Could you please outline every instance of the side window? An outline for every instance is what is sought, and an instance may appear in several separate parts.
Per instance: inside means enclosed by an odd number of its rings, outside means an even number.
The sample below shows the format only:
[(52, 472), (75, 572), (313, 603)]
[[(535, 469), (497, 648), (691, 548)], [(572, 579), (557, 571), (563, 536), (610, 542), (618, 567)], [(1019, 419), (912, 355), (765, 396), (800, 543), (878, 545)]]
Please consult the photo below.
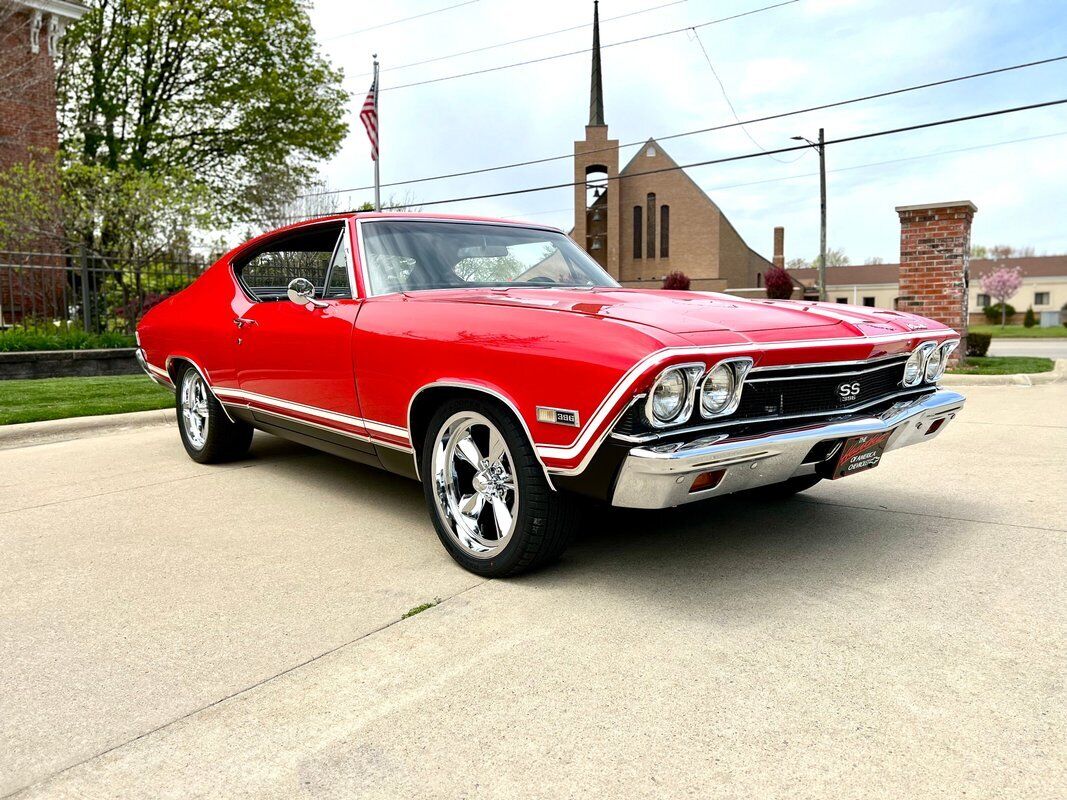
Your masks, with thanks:
[[(301, 229), (269, 241), (239, 262), (234, 263), (235, 272), (246, 291), (258, 302), (287, 299), (287, 286), (294, 278), (305, 278), (314, 285), (316, 297), (321, 298), (325, 295), (327, 278), (343, 223), (338, 223)], [(347, 267), (341, 270), (347, 288)], [(342, 247), (340, 259), (346, 258)]]
[(324, 296), (325, 298), (340, 299), (352, 298), (352, 293), (349, 278), (348, 260), (344, 240), (345, 233), (344, 230), (338, 240), (330, 267), (328, 281)]

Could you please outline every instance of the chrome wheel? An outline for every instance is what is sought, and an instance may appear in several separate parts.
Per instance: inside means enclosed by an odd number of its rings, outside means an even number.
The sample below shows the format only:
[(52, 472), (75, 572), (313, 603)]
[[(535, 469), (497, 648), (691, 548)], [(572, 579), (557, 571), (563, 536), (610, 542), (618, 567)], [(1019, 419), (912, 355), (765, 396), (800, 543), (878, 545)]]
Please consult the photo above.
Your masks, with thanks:
[(181, 388), (180, 401), (182, 425), (188, 441), (192, 447), (198, 450), (202, 449), (207, 441), (209, 425), (208, 390), (204, 380), (196, 370), (189, 368), (185, 373)]
[(506, 547), (515, 531), (519, 506), (519, 491), (515, 475), (514, 460), (501, 433), (489, 419), (475, 412), (463, 411), (450, 417), (441, 428), (434, 443), (430, 468), (437, 511), (442, 521), (456, 543), (467, 553), (477, 558), (490, 558), (496, 556)]

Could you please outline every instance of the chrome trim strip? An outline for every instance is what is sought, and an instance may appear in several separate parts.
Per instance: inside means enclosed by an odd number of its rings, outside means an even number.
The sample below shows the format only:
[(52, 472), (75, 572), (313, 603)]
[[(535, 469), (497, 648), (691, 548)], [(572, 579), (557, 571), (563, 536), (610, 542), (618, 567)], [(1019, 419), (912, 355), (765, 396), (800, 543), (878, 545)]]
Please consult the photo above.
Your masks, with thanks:
[[(325, 420), (350, 425), (374, 432), (407, 438), (408, 434), (406, 429), (332, 411), (313, 406), (297, 403), (270, 396), (238, 389), (220, 388), (215, 390), (216, 394), (234, 399), (261, 403), (319, 418)], [(382, 440), (372, 439), (376, 443)], [(238, 403), (230, 403), (234, 405), (241, 405)]]
[[(409, 400), (407, 411), (408, 428), (411, 429), (412, 423), (411, 413), (414, 401), (422, 392), (430, 388), (442, 386), (467, 389), (477, 391), (491, 396), (503, 402), (513, 413), (517, 418), (525, 433), (533, 451), (541, 466), (548, 484), (551, 489), (555, 491), (550, 472), (540, 455), (539, 448), (534, 439), (525, 419), (513, 402), (496, 390), (484, 386), (462, 381), (445, 379), (432, 382), (424, 385), (414, 392)], [(421, 480), (418, 455), (413, 452), (416, 477)], [(411, 442), (413, 449), (415, 443)]]
[(860, 345), (873, 345), (920, 339), (928, 341), (935, 336), (937, 341), (955, 335), (953, 330), (928, 332), (906, 332), (867, 337), (852, 337), (817, 340), (795, 340), (767, 343), (751, 342), (704, 346), (669, 347), (653, 352), (639, 361), (623, 375), (590, 417), (577, 438), (569, 446), (539, 446), (539, 454), (544, 458), (566, 460), (579, 454), (605, 420), (611, 409), (628, 392), (632, 390), (632, 385), (641, 374), (656, 364), (678, 356), (701, 355), (711, 357), (720, 352), (745, 353), (761, 353), (786, 349), (808, 349), (837, 346)]
[(748, 383), (782, 381), (789, 381), (824, 378), (846, 377), (867, 374), (891, 368), (895, 366), (903, 366), (909, 356), (900, 357), (899, 364), (893, 362), (866, 369), (844, 372), (774, 377), (760, 378), (751, 378), (746, 381)]
[(285, 420), (288, 420), (356, 440), (408, 453), (412, 452), (411, 448), (407, 446), (376, 439), (349, 431), (325, 425), (275, 411), (259, 408), (254, 408), (234, 403), (230, 405), (236, 408), (246, 408), (251, 410), (255, 413), (259, 413)]
[(893, 400), (920, 392), (939, 389), (936, 385), (914, 387), (897, 392), (857, 406), (845, 407), (829, 411), (781, 416), (775, 415), (765, 417), (728, 420), (720, 423), (689, 427), (666, 432), (634, 435), (620, 434), (612, 434), (612, 438), (631, 443), (645, 443), (675, 435), (764, 422), (831, 416), (846, 416), (886, 401)]
[(208, 389), (219, 403), (228, 420), (232, 423), (236, 422), (220, 399), (209, 379), (207, 372), (202, 368), (192, 358), (182, 355), (177, 356), (168, 356), (165, 365), (168, 376), (170, 375), (171, 362), (176, 359), (187, 361), (200, 375)]
[(148, 362), (142, 348), (138, 347), (135, 352), (135, 358), (138, 364), (149, 378), (154, 382), (172, 391), (176, 390), (169, 375), (166, 371)]
[[(911, 352), (899, 353), (877, 356), (869, 359), (825, 362), (817, 362), (801, 364), (773, 366), (754, 367), (750, 372), (755, 372), (771, 370), (782, 370), (805, 369), (817, 367), (824, 367), (872, 364), (892, 359), (905, 359), (910, 356)], [(922, 336), (917, 332), (913, 332), (910, 336)]]

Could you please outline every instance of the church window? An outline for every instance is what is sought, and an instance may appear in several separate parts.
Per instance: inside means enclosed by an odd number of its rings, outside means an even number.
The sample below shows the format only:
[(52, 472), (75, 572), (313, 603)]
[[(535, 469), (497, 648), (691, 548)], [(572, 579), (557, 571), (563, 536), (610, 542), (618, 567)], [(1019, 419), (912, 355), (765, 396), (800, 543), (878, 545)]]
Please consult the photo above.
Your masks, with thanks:
[(669, 205), (662, 205), (660, 208), (660, 258), (669, 258), (669, 221), (670, 213)]
[(638, 205), (633, 207), (633, 259), (639, 259), (642, 257), (642, 207)]
[(646, 200), (646, 214), (647, 220), (646, 243), (646, 257), (650, 259), (654, 259), (656, 255), (656, 219), (655, 215), (656, 197), (654, 193), (648, 193)]

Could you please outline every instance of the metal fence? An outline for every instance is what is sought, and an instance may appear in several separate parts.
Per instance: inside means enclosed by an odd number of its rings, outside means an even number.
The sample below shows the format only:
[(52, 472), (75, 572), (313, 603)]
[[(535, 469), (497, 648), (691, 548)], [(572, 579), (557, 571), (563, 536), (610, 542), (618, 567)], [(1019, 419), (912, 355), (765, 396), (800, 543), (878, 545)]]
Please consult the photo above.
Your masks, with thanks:
[(0, 330), (19, 329), (35, 332), (53, 332), (59, 329), (77, 328), (91, 333), (115, 332), (132, 333), (138, 320), (150, 307), (187, 286), (201, 274), (208, 264), (204, 261), (175, 259), (167, 257), (138, 260), (106, 258), (85, 253), (25, 252), (0, 251)]

